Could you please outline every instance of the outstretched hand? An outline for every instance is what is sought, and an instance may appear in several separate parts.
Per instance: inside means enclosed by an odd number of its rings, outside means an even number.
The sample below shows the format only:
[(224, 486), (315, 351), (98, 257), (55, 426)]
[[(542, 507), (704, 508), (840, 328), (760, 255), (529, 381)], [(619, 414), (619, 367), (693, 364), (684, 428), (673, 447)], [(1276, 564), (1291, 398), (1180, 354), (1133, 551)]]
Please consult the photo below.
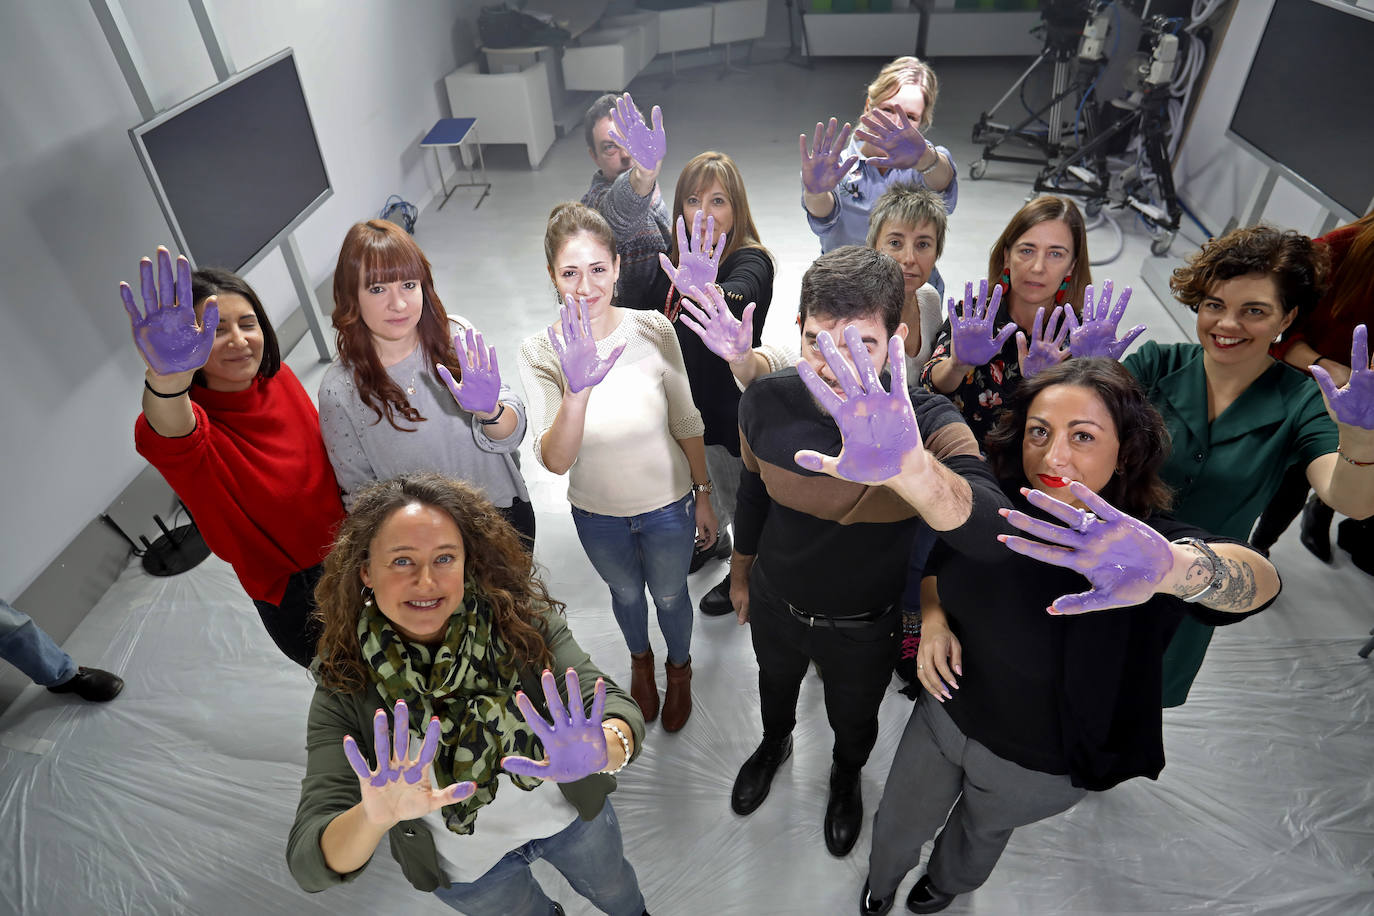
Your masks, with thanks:
[(1065, 528), (1015, 510), (999, 510), (1012, 526), (1041, 540), (1032, 540), (1013, 535), (999, 535), (999, 540), (1020, 555), (1080, 572), (1092, 585), (1089, 591), (1060, 597), (1046, 610), (1052, 615), (1071, 615), (1140, 604), (1150, 598), (1173, 566), (1173, 555), (1168, 540), (1140, 520), (1125, 515), (1080, 481), (1069, 483), (1070, 493), (1087, 508), (1078, 509), (1037, 490), (1020, 490), (1032, 504), (1065, 524)]
[(608, 134), (609, 138), (624, 150), (636, 164), (647, 171), (657, 173), (666, 154), (666, 133), (664, 129), (661, 108), (656, 105), (651, 109), (652, 129), (648, 126), (634, 103), (630, 93), (626, 92), (616, 103), (616, 109), (611, 113), (612, 122)]
[(1023, 378), (1029, 378), (1062, 362), (1070, 356), (1070, 350), (1065, 345), (1065, 338), (1069, 332), (1069, 322), (1065, 319), (1063, 307), (1056, 306), (1051, 315), (1047, 326), (1044, 321), (1045, 311), (1043, 306), (1037, 309), (1029, 345), (1023, 331), (1016, 331), (1019, 369)]
[(957, 362), (965, 365), (978, 366), (990, 363), (1016, 331), (1015, 323), (1009, 322), (998, 332), (994, 332), (995, 321), (999, 311), (1003, 288), (999, 285), (994, 286), (989, 299), (987, 280), (981, 280), (978, 296), (974, 297), (972, 283), (967, 283), (963, 302), (957, 306), (952, 297), (948, 303), (951, 337), (951, 356)]
[(895, 115), (878, 109), (870, 109), (861, 118), (861, 126), (854, 134), (855, 138), (873, 145), (884, 152), (881, 157), (873, 157), (868, 160), (871, 165), (887, 168), (915, 168), (927, 150), (928, 144), (916, 125), (911, 123), (904, 111), (898, 110)]
[(560, 311), (560, 320), (563, 333), (561, 341), (552, 327), (547, 329), (549, 339), (555, 351), (571, 392), (579, 392), (598, 384), (611, 369), (627, 345), (623, 342), (604, 358), (598, 356), (585, 300), (576, 300), (568, 294)]
[(145, 258), (140, 262), (141, 290), (144, 307), (142, 314), (135, 304), (131, 288), (126, 282), (120, 282), (120, 294), (129, 317), (134, 341), (149, 368), (158, 375), (170, 375), (198, 370), (205, 365), (211, 353), (218, 324), (218, 308), (213, 297), (208, 300), (199, 327), (195, 317), (190, 264), (184, 256), (177, 257), (175, 280), (170, 253), (160, 245), (157, 251), (158, 277), (155, 281), (151, 259)]
[(461, 335), (454, 335), (453, 345), (461, 360), (461, 381), (455, 381), (449, 369), (442, 365), (436, 365), (437, 371), (459, 406), (470, 413), (490, 413), (496, 410), (501, 382), (495, 348), (486, 346), (481, 333), (469, 328), (466, 332), (466, 347)]
[(440, 723), (437, 717), (431, 718), (417, 756), (409, 757), (410, 743), (408, 709), (404, 700), (397, 700), (394, 710), (394, 740), (389, 732), (386, 711), (379, 708), (374, 715), (374, 744), (377, 760), (376, 769), (370, 767), (353, 736), (348, 734), (343, 741), (345, 756), (358, 777), (364, 812), (370, 821), (380, 824), (389, 824), (421, 817), (444, 806), (465, 800), (475, 792), (476, 784), (470, 781), (456, 782), (442, 789), (433, 789), (428, 770), (436, 754), (440, 736)]
[(1071, 308), (1067, 309), (1065, 318), (1070, 327), (1069, 341), (1072, 357), (1100, 357), (1118, 359), (1138, 336), (1146, 330), (1146, 326), (1138, 325), (1129, 330), (1123, 338), (1117, 339), (1117, 330), (1132, 293), (1132, 288), (1128, 286), (1124, 288), (1114, 308), (1110, 305), (1114, 285), (1110, 279), (1102, 285), (1100, 301), (1094, 306), (1094, 288), (1091, 284), (1086, 287), (1081, 325)]
[(927, 458), (908, 391), (902, 338), (894, 335), (888, 342), (888, 362), (891, 373), (891, 392), (883, 389), (878, 373), (857, 329), (851, 325), (844, 329), (845, 343), (853, 362), (852, 368), (840, 353), (829, 333), (823, 330), (818, 336), (818, 344), (828, 367), (844, 392), (844, 398), (837, 394), (804, 359), (797, 365), (798, 373), (812, 395), (836, 421), (844, 442), (839, 456), (826, 456), (811, 450), (799, 450), (793, 458), (800, 467), (863, 484), (880, 484), (904, 472), (922, 469)]
[(1351, 374), (1346, 386), (1338, 388), (1327, 371), (1318, 365), (1312, 365), (1309, 370), (1320, 387), (1331, 414), (1337, 423), (1368, 430), (1374, 430), (1374, 364), (1371, 364), (1368, 343), (1368, 327), (1362, 323), (1356, 327), (1353, 335), (1351, 361)]
[(684, 217), (680, 215), (677, 221), (677, 233), (679, 260), (676, 269), (666, 254), (660, 253), (659, 257), (661, 266), (669, 278), (673, 286), (682, 292), (694, 287), (704, 288), (715, 281), (718, 273), (721, 256), (726, 247), (728, 235), (722, 232), (720, 237), (713, 246), (711, 241), (714, 237), (714, 216), (708, 217), (703, 227), (702, 211), (698, 210), (693, 219), (691, 238), (687, 236)]
[(579, 679), (575, 670), (570, 667), (564, 675), (569, 703), (565, 706), (558, 692), (554, 675), (547, 668), (540, 677), (551, 721), (543, 719), (523, 691), (516, 692), (516, 703), (525, 720), (543, 745), (546, 759), (539, 761), (520, 756), (504, 757), (501, 762), (503, 769), (512, 774), (539, 778), (560, 783), (573, 782), (605, 769), (609, 759), (605, 733), (602, 726), (606, 699), (605, 681), (598, 677), (594, 690), (590, 715), (584, 712)]
[(692, 285), (681, 301), (683, 314), (677, 319), (700, 337), (709, 350), (729, 363), (737, 362), (752, 352), (753, 331), (752, 319), (757, 304), (751, 303), (746, 306), (740, 319), (736, 319), (727, 304), (721, 287), (714, 283), (703, 288)]
[(828, 125), (817, 122), (812, 146), (808, 150), (806, 134), (799, 135), (803, 184), (806, 191), (813, 194), (823, 194), (833, 190), (858, 160), (858, 155), (852, 155), (841, 162), (841, 157), (848, 144), (852, 128), (847, 122), (840, 130), (836, 119), (830, 118)]

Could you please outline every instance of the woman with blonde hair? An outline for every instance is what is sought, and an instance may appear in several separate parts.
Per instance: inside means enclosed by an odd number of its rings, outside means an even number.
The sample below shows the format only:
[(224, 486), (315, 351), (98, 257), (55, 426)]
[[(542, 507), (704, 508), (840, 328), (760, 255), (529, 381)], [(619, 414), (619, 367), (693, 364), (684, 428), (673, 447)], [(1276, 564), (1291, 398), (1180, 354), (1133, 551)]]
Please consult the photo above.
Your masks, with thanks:
[[(721, 531), (714, 548), (695, 551), (690, 569), (694, 572), (712, 558), (729, 558), (732, 544), (725, 527), (731, 522), (741, 467), (737, 412), (741, 392), (729, 364), (717, 356), (696, 332), (677, 319), (683, 297), (695, 295), (743, 322), (747, 314), (752, 346), (758, 346), (772, 297), (775, 269), (772, 257), (759, 240), (741, 173), (730, 155), (709, 150), (694, 157), (679, 174), (673, 203), (673, 221), (678, 230), (669, 254), (660, 256), (662, 268), (651, 288), (649, 301), (663, 301), (665, 314), (674, 323), (693, 397), (704, 421), (707, 468), (714, 486), (710, 497)], [(714, 616), (730, 613), (728, 574), (700, 600), (701, 612)]]
[(378, 219), (353, 225), (346, 234), (334, 273), (334, 317), (339, 357), (326, 371), (319, 390), (320, 426), (346, 505), (351, 505), (353, 491), (370, 482), (410, 471), (433, 470), (479, 486), (533, 548), (536, 522), (516, 452), (527, 428), (523, 402), (501, 379), (495, 351), (465, 319), (447, 314), (436, 290), (430, 263), (412, 237), (396, 224)]

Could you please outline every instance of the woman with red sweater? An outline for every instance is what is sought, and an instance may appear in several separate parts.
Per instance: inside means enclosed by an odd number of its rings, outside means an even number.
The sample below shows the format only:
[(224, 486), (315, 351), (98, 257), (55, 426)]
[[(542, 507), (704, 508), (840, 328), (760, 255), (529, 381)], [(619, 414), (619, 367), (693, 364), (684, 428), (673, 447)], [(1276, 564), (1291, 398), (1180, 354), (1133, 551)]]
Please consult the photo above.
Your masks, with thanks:
[(233, 567), (276, 645), (297, 664), (307, 668), (315, 654), (319, 630), (312, 617), (314, 589), (343, 511), (339, 490), (319, 433), (316, 409), (290, 368), (282, 362), (276, 337), (259, 298), (245, 281), (228, 271), (210, 268), (192, 273), (185, 257), (177, 258), (175, 281), (170, 253), (159, 246), (157, 281), (149, 258), (141, 262), (143, 312), (135, 305), (131, 288), (123, 282), (120, 291), (131, 320), (134, 340), (147, 365), (141, 414), (134, 425), (136, 450), (161, 473), (190, 511), (211, 550)]

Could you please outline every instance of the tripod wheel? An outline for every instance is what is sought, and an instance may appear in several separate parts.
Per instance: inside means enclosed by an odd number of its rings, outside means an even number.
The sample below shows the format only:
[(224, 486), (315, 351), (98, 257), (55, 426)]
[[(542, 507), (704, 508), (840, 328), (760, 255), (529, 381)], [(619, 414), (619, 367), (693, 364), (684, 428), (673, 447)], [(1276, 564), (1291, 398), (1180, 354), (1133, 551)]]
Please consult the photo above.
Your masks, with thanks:
[(1176, 236), (1176, 232), (1168, 231), (1157, 237), (1152, 242), (1150, 248), (1152, 254), (1156, 256), (1163, 256), (1168, 253)]
[(970, 165), (969, 175), (971, 179), (976, 180), (982, 179), (986, 173), (987, 164), (986, 160), (980, 158)]

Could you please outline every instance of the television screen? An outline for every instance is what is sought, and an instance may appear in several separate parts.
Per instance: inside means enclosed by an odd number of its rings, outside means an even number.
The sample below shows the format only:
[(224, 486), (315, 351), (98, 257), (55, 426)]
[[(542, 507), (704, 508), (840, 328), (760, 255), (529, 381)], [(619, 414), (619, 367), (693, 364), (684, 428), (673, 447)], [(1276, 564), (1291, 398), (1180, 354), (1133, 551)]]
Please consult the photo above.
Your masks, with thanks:
[(1231, 121), (1228, 135), (1307, 185), (1306, 190), (1328, 207), (1335, 205), (1349, 218), (1363, 215), (1374, 200), (1374, 95), (1374, 14), (1315, 0), (1276, 0)]
[(131, 136), (182, 250), (199, 266), (216, 266), (243, 272), (331, 195), (331, 188), (292, 53), (289, 48), (130, 130)]

